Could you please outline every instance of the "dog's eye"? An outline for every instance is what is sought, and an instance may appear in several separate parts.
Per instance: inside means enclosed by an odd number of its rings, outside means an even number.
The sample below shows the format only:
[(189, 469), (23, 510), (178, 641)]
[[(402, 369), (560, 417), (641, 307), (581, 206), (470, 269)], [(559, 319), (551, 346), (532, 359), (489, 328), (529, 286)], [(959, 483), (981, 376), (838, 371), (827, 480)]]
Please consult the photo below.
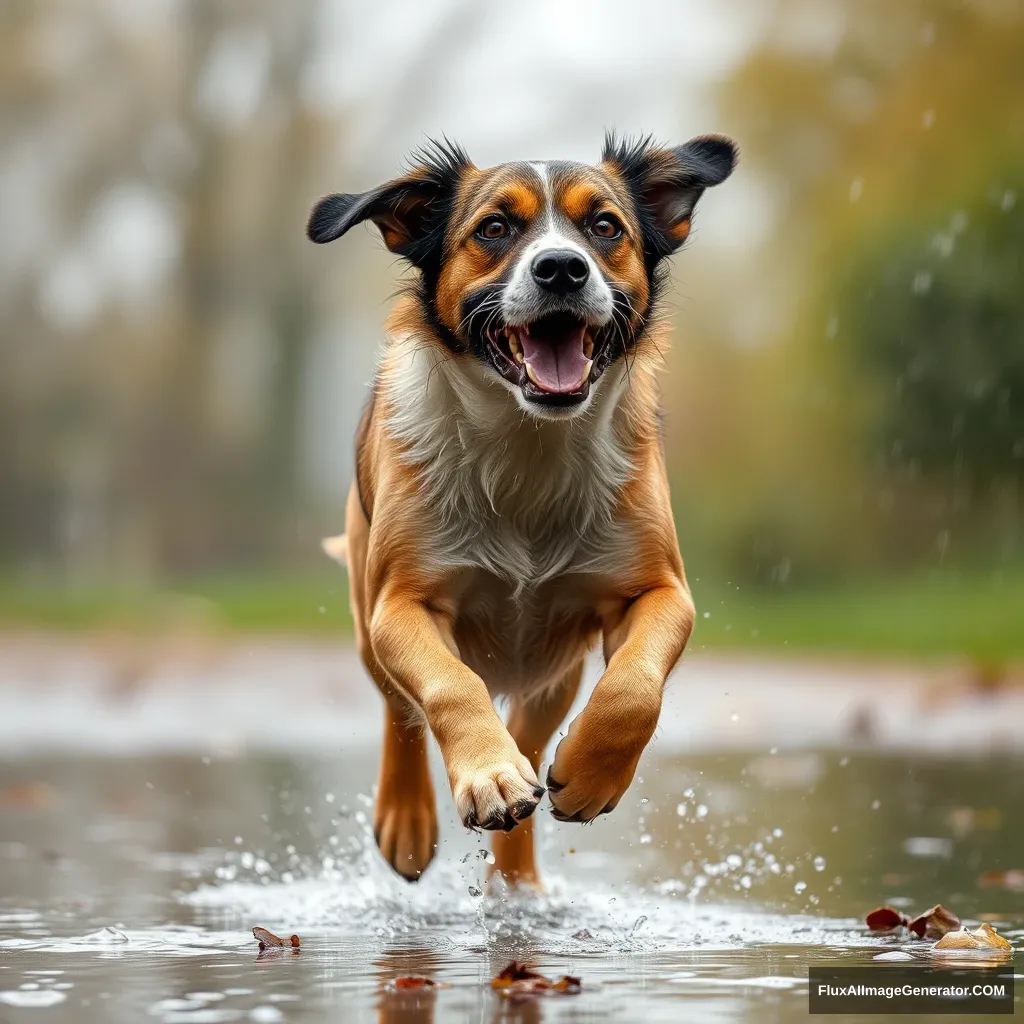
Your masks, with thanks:
[(484, 239), (491, 240), (500, 239), (507, 236), (510, 232), (510, 226), (507, 220), (499, 216), (491, 216), (484, 219), (477, 228), (477, 235)]
[(602, 214), (595, 219), (591, 226), (591, 232), (596, 236), (607, 239), (618, 238), (622, 233), (622, 227), (616, 218), (609, 214)]

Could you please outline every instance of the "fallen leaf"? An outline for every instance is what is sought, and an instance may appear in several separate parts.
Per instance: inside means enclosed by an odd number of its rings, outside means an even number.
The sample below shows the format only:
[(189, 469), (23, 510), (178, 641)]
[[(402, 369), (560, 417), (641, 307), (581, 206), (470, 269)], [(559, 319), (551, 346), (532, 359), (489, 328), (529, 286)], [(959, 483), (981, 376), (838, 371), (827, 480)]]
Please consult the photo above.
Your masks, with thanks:
[(1012, 947), (1010, 942), (1004, 937), (998, 934), (990, 924), (984, 923), (974, 931), (964, 928), (949, 932), (938, 941), (933, 948), (937, 950), (991, 950), (1010, 951)]
[(258, 941), (260, 951), (270, 948), (300, 948), (300, 940), (298, 936), (293, 934), (289, 939), (283, 939), (266, 929), (259, 927), (254, 927), (252, 931), (254, 938)]
[(492, 980), (491, 987), (500, 992), (504, 997), (513, 998), (552, 994), (578, 994), (581, 990), (581, 979), (571, 976), (563, 976), (554, 981), (516, 961), (512, 961), (501, 973)]
[(961, 928), (961, 921), (955, 914), (940, 905), (936, 905), (916, 917), (907, 924), (908, 929), (920, 938), (936, 939)]
[(387, 983), (386, 987), (395, 990), (419, 990), (426, 989), (430, 990), (441, 987), (444, 987), (433, 979), (422, 976), (401, 976), (393, 979)]
[(874, 910), (867, 915), (866, 922), (869, 929), (876, 931), (890, 931), (900, 927), (906, 927), (909, 923), (909, 919), (899, 911), (889, 906), (884, 906)]
[(57, 794), (55, 789), (48, 783), (40, 781), (30, 781), (11, 786), (0, 791), (0, 808), (5, 809), (38, 810), (50, 807), (56, 803)]
[(1024, 890), (1024, 869), (1012, 869), (1003, 871), (992, 871), (982, 874), (977, 881), (978, 885), (985, 888), (1002, 888), (1013, 891)]

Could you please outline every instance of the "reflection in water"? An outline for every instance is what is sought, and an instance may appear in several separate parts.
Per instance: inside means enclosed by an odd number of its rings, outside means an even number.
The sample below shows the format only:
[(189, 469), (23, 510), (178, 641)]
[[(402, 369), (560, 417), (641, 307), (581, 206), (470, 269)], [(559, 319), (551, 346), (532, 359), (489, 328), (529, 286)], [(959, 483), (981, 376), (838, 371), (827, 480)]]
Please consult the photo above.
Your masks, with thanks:
[[(883, 903), (918, 911), (939, 901), (966, 918), (987, 920), (1018, 945), (1024, 935), (1024, 893), (1000, 882), (1021, 869), (1020, 763), (806, 752), (676, 756), (654, 750), (617, 813), (586, 829), (570, 829), (540, 817), (540, 839), (551, 889), (547, 896), (479, 895), (488, 867), (482, 842), (447, 823), (443, 855), (418, 885), (408, 886), (382, 865), (369, 836), (371, 759), (260, 757), (205, 762), (200, 758), (43, 758), (0, 765), (0, 791), (48, 793), (47, 799), (0, 808), (0, 988), (5, 1000), (49, 1001), (52, 1021), (214, 1020), (545, 1021), (580, 1019), (678, 1020), (683, 1005), (689, 1015), (755, 1020), (805, 1018), (807, 964), (827, 960), (869, 963), (878, 953), (921, 950), (899, 936), (871, 937), (860, 924), (866, 910)], [(526, 960), (547, 975), (581, 975), (582, 994), (512, 1003), (491, 992), (488, 981), (512, 959)], [(256, 953), (252, 925), (302, 937), (302, 948)], [(389, 991), (387, 981), (410, 973), (432, 977), (447, 986), (434, 991)]]

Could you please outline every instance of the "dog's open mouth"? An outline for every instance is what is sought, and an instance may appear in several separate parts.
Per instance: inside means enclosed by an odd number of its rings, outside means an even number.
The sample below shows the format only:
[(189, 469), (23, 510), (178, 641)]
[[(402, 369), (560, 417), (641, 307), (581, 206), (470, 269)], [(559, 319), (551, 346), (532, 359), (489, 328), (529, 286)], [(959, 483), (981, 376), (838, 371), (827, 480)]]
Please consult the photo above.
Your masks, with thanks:
[(549, 404), (572, 404), (586, 399), (592, 382), (600, 373), (595, 371), (595, 329), (579, 318), (567, 313), (554, 313), (525, 325), (502, 325), (489, 327), (486, 333), (495, 366), (505, 379), (520, 386), (528, 399)]

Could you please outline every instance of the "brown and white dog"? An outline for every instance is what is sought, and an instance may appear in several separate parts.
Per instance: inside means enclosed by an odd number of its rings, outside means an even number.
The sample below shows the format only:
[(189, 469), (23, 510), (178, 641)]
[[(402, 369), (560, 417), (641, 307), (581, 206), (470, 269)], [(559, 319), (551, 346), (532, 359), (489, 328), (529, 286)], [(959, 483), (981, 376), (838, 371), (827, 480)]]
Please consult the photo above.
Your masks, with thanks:
[[(435, 855), (437, 820), (423, 725), (428, 726), (440, 747), (458, 814), (467, 827), (495, 830), (493, 867), (511, 883), (537, 884), (531, 817), (545, 791), (537, 777), (542, 753), (573, 702), (588, 653), (601, 637), (606, 668), (589, 700), (558, 745), (546, 781), (556, 819), (585, 823), (617, 806), (658, 723), (664, 684), (690, 636), (695, 613), (677, 543), (661, 442), (655, 370), (667, 333), (654, 313), (665, 259), (685, 242), (700, 194), (729, 177), (737, 155), (732, 141), (705, 135), (676, 148), (607, 138), (601, 163), (521, 162), (480, 170), (451, 143), (430, 144), (405, 175), (362, 194), (333, 194), (315, 204), (306, 230), (315, 243), (331, 242), (362, 221), (373, 220), (388, 247), (414, 265), (419, 277), (388, 317), (386, 345), (358, 433), (356, 471), (347, 506), (347, 533), (324, 546), (349, 567), (351, 603), (359, 652), (386, 701), (386, 722), (374, 828), (383, 857), (405, 878), (416, 881)], [(512, 705), (507, 726), (494, 710), (498, 694)]]

